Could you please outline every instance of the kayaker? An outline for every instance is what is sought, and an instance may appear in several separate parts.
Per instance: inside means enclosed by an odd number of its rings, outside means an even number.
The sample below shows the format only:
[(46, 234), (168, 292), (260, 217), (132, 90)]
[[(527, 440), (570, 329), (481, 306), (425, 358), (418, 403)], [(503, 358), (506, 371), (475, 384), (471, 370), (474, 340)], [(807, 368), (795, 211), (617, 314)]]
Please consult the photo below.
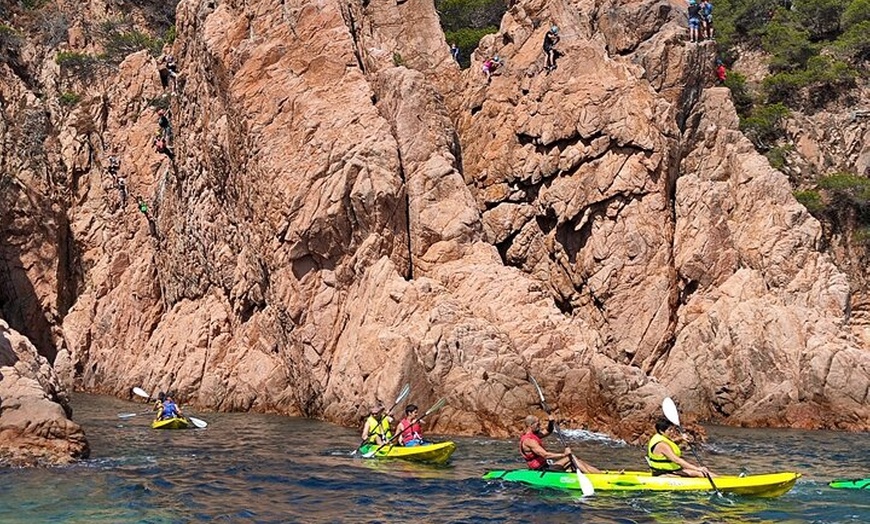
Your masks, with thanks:
[(667, 418), (662, 417), (655, 424), (656, 432), (648, 442), (646, 459), (654, 475), (675, 475), (687, 477), (694, 477), (717, 476), (704, 467), (693, 464), (681, 458), (682, 451), (672, 438), (676, 438), (676, 429)]
[(530, 470), (554, 470), (573, 471), (575, 463), (583, 473), (600, 473), (600, 470), (574, 456), (570, 447), (566, 447), (562, 453), (549, 452), (543, 446), (542, 439), (553, 432), (555, 425), (554, 415), (549, 415), (547, 430), (541, 430), (540, 421), (535, 415), (530, 415), (525, 418), (524, 431), (520, 438), (520, 451), (523, 458), (527, 463)]
[(371, 408), (370, 415), (366, 420), (363, 427), (361, 437), (367, 444), (375, 444), (379, 446), (392, 439), (391, 424), (393, 421), (392, 417), (385, 413), (385, 407), (383, 403), (378, 401)]
[(154, 410), (159, 418), (161, 413), (162, 413), (164, 400), (165, 400), (165, 393), (161, 391), (158, 395), (157, 399), (154, 406)]
[(181, 417), (181, 413), (178, 407), (170, 395), (166, 395), (159, 418), (161, 420), (169, 419), (170, 418)]
[(399, 442), (404, 446), (418, 446), (423, 444), (423, 438), (421, 434), (421, 427), (420, 420), (417, 418), (418, 408), (415, 404), (409, 404), (405, 410), (405, 416), (396, 427), (396, 431), (399, 435)]

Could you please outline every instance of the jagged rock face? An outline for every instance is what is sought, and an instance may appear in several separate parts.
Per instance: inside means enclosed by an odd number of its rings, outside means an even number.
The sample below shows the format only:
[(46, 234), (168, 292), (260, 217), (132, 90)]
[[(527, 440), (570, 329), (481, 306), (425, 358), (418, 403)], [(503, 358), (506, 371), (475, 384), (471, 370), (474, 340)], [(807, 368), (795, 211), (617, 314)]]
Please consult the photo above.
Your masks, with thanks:
[(55, 371), (44, 357), (40, 356), (29, 340), (11, 328), (4, 320), (0, 319), (0, 465), (9, 466), (63, 464), (89, 455), (89, 446), (81, 427), (70, 419), (72, 414), (66, 392), (61, 386)]
[[(147, 101), (162, 95), (154, 61), (143, 53), (129, 56), (105, 90), (104, 103), (74, 112), (118, 146), (131, 194), (145, 196), (153, 224), (129, 206), (121, 210), (98, 170), (104, 164), (103, 144), (96, 144), (96, 160), (82, 173), (68, 215), (84, 278), (64, 323), (57, 370), (84, 389), (126, 395), (134, 384), (154, 391), (172, 389), (186, 401), (216, 409), (250, 409), (305, 415), (353, 425), (375, 397), (389, 401), (407, 380), (419, 406), (445, 395), (450, 402), (432, 422), (436, 431), (508, 435), (537, 400), (526, 373), (537, 376), (553, 405), (574, 422), (635, 439), (646, 431), (665, 394), (673, 395), (694, 416), (730, 423), (867, 429), (868, 352), (843, 334), (849, 302), (848, 283), (816, 245), (820, 226), (792, 199), (786, 180), (776, 176), (738, 133), (735, 113), (722, 90), (704, 90), (713, 48), (684, 45), (681, 13), (670, 2), (520, 2), (510, 9), (498, 34), (485, 38), (475, 58), (498, 53), (506, 64), (488, 86), (477, 65), (461, 73), (451, 60), (431, 0), (356, 3), (186, 0), (178, 5), (180, 84), (171, 104), (175, 131), (175, 163), (150, 148), (157, 117)], [(558, 70), (543, 73), (542, 37), (552, 22), (562, 29)], [(89, 141), (66, 116), (64, 140)], [(72, 153), (61, 155), (62, 165), (74, 165)]]

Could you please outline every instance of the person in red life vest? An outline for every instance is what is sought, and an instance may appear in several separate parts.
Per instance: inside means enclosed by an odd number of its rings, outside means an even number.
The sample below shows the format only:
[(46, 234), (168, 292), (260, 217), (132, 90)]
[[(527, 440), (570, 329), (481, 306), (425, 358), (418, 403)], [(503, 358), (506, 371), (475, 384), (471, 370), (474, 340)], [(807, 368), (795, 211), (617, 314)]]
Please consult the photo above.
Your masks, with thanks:
[(520, 451), (523, 458), (527, 462), (529, 469), (538, 470), (553, 470), (574, 471), (574, 463), (583, 473), (600, 473), (600, 470), (574, 456), (570, 447), (566, 447), (562, 453), (549, 452), (543, 446), (542, 439), (552, 433), (555, 426), (553, 415), (548, 416), (548, 428), (542, 431), (540, 427), (540, 421), (535, 415), (530, 415), (525, 418), (525, 429), (520, 438)]
[(417, 415), (418, 411), (418, 407), (413, 404), (409, 404), (405, 410), (405, 417), (401, 420), (396, 429), (396, 433), (399, 434), (399, 442), (404, 446), (418, 446), (423, 444), (423, 438), (421, 432), (421, 427), (420, 420)]

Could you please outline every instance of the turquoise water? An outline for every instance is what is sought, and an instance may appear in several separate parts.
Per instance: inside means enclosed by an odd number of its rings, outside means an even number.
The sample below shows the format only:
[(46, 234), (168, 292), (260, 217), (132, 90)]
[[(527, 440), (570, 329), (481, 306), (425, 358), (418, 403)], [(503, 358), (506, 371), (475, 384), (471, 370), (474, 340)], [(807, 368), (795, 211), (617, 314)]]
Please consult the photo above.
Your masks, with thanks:
[[(0, 470), (0, 523), (58, 523), (315, 522), (383, 522), (412, 519), (418, 522), (845, 522), (870, 522), (870, 491), (832, 490), (825, 485), (835, 477), (870, 477), (870, 444), (866, 434), (708, 427), (710, 441), (701, 456), (714, 471), (731, 474), (795, 470), (804, 474), (792, 491), (778, 499), (720, 498), (712, 494), (685, 494), (600, 493), (582, 500), (568, 494), (479, 479), (486, 470), (519, 467), (515, 441), (480, 438), (456, 438), (458, 448), (450, 464), (441, 468), (401, 462), (369, 461), (349, 456), (358, 440), (357, 431), (319, 422), (268, 415), (191, 413), (209, 422), (207, 430), (151, 431), (148, 414), (121, 421), (116, 415), (140, 410), (144, 406), (107, 397), (76, 395), (73, 404), (76, 420), (84, 426), (92, 446), (92, 459), (66, 468)], [(600, 467), (637, 469), (642, 466), (643, 450), (574, 430), (570, 444), (583, 458)]]

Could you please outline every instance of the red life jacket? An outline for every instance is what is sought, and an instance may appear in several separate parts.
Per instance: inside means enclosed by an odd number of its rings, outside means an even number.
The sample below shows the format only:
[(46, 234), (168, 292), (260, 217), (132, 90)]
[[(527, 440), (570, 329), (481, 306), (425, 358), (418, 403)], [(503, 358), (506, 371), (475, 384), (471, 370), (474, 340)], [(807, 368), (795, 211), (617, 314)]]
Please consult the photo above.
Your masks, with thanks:
[(520, 451), (522, 456), (527, 463), (529, 469), (537, 470), (545, 467), (547, 463), (545, 458), (532, 452), (526, 453), (523, 449), (523, 443), (527, 440), (533, 440), (542, 446), (542, 441), (540, 437), (533, 432), (525, 433), (520, 437)]
[(403, 430), (400, 436), (400, 439), (403, 444), (409, 441), (416, 439), (422, 440), (421, 431), (421, 426), (417, 421), (412, 425), (406, 416), (400, 423), (404, 429)]

